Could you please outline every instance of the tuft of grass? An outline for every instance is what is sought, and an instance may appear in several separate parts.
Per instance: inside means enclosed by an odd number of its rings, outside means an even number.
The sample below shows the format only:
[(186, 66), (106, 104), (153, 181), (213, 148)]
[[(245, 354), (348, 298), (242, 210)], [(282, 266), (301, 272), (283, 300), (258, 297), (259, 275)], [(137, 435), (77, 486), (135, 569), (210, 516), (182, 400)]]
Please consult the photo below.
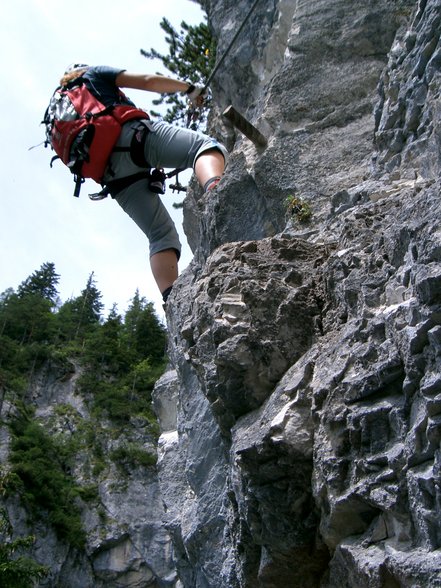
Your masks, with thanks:
[(312, 211), (309, 203), (300, 197), (292, 195), (289, 195), (284, 202), (286, 209), (288, 217), (296, 216), (300, 223), (304, 223), (308, 222), (312, 215)]

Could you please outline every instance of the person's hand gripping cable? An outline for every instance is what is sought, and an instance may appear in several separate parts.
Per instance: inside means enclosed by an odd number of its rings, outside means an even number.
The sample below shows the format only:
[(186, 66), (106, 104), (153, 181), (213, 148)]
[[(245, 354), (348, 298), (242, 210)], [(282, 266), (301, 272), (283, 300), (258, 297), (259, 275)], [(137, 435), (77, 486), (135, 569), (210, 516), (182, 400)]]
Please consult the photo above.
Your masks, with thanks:
[(185, 93), (188, 99), (189, 103), (189, 107), (187, 111), (187, 128), (189, 128), (192, 122), (195, 122), (199, 117), (199, 109), (203, 108), (209, 95), (208, 88), (206, 87), (198, 86), (191, 84)]

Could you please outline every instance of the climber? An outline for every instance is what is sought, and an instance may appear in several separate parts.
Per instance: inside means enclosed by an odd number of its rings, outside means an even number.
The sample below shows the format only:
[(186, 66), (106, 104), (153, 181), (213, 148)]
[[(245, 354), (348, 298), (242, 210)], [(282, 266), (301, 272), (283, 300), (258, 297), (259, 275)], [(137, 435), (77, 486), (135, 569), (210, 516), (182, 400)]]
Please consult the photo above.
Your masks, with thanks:
[[(150, 246), (150, 264), (153, 275), (165, 303), (177, 278), (181, 246), (175, 225), (161, 200), (156, 189), (142, 172), (151, 168), (174, 168), (183, 169), (192, 168), (205, 193), (215, 187), (223, 174), (227, 155), (225, 147), (217, 141), (202, 133), (179, 127), (160, 121), (151, 121), (146, 113), (143, 120), (131, 120), (123, 125), (115, 147), (110, 155), (101, 183), (108, 188), (111, 195), (147, 236)], [(91, 93), (106, 106), (121, 104), (134, 104), (121, 92), (120, 87), (162, 93), (181, 93), (187, 96), (193, 106), (200, 107), (204, 102), (204, 89), (186, 82), (158, 75), (131, 73), (125, 70), (106, 66), (90, 66), (83, 64), (73, 64), (67, 69), (60, 82), (61, 87), (70, 87), (78, 82), (84, 84)], [(135, 181), (130, 180), (129, 176), (134, 176)]]

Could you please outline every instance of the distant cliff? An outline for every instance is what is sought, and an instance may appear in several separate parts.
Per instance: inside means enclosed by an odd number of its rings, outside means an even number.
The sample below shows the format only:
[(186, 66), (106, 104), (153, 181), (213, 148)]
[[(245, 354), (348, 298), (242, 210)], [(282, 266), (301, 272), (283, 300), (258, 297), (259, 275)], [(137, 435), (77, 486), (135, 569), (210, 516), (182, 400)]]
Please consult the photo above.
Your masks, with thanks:
[[(196, 185), (185, 201), (184, 224), (195, 258), (175, 287), (167, 312), (172, 368), (156, 388), (155, 401), (163, 432), (159, 442), (159, 475), (166, 525), (171, 535), (177, 572), (185, 588), (303, 588), (424, 587), (441, 585), (440, 461), (441, 417), (441, 293), (440, 164), (441, 86), (440, 3), (434, 0), (397, 2), (332, 0), (298, 1), (261, 2), (212, 85), (217, 114), (212, 117), (212, 130), (231, 148), (231, 158), (224, 179), (213, 193), (202, 195)], [(245, 0), (204, 1), (222, 53), (250, 6)], [(268, 148), (259, 149), (222, 121), (220, 114), (230, 103), (268, 137)], [(303, 219), (299, 205), (311, 210), (311, 218)]]

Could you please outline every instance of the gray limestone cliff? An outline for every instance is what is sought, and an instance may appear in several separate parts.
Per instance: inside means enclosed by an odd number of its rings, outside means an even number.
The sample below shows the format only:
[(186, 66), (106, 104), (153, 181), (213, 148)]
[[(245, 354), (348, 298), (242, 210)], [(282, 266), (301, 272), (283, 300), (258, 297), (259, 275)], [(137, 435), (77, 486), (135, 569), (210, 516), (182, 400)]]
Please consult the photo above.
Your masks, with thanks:
[[(80, 549), (75, 543), (75, 537), (63, 538), (52, 524), (49, 512), (43, 510), (37, 515), (21, 497), (23, 492), (6, 492), (5, 473), (8, 469), (10, 438), (7, 424), (10, 414), (16, 413), (16, 407), (5, 400), (2, 407), (0, 434), (0, 542), (4, 542), (30, 536), (35, 539), (26, 555), (48, 568), (49, 572), (37, 585), (53, 588), (143, 588), (150, 586), (165, 588), (176, 585), (177, 577), (172, 555), (170, 536), (163, 524), (163, 506), (155, 467), (145, 463), (155, 462), (157, 439), (147, 419), (138, 416), (131, 418), (122, 431), (112, 423), (94, 414), (83, 393), (79, 393), (77, 383), (82, 371), (77, 362), (58, 362), (50, 361), (31, 378), (27, 403), (35, 407), (36, 422), (58, 441), (61, 453), (64, 447), (76, 456), (70, 465), (69, 473), (83, 491), (71, 505), (79, 508), (86, 541)], [(6, 588), (31, 585), (23, 579), (22, 583), (5, 584)], [(4, 561), (2, 556), (0, 586), (4, 578)], [(118, 452), (123, 456), (119, 459), (112, 459)], [(41, 471), (43, 479), (49, 473)], [(54, 501), (60, 500), (60, 496), (54, 496)], [(5, 532), (10, 524), (11, 532)]]
[[(176, 283), (167, 307), (170, 368), (155, 386), (154, 405), (161, 429), (159, 442), (145, 420), (134, 418), (118, 436), (103, 422), (96, 421), (76, 391), (77, 365), (68, 370), (48, 365), (31, 384), (32, 402), (49, 429), (67, 434), (87, 424), (86, 436), (100, 433), (99, 448), (104, 454), (130, 446), (158, 456), (157, 468), (140, 463), (110, 464), (100, 476), (100, 456), (80, 447), (72, 473), (84, 488), (93, 483), (97, 492), (80, 506), (87, 540), (82, 552), (59, 540), (48, 522), (40, 519), (31, 526), (17, 497), (3, 500), (16, 538), (31, 533), (37, 538), (29, 555), (52, 569), (40, 586), (71, 588), (441, 588), (441, 204), (439, 175), (441, 170), (441, 3), (437, 0), (261, 0), (212, 83), (214, 103), (209, 130), (226, 144), (231, 154), (225, 175), (217, 188), (205, 195), (194, 182), (184, 202), (184, 227), (195, 258)], [(251, 5), (251, 0), (201, 0), (222, 55)], [(221, 112), (231, 104), (268, 138), (267, 148), (258, 148), (223, 120)], [(6, 428), (0, 426), (2, 462), (6, 461), (9, 440)]]
[[(377, 588), (441, 586), (441, 452), (441, 245), (439, 176), (441, 164), (441, 84), (440, 3), (435, 0), (385, 2), (344, 0), (261, 1), (212, 86), (218, 114), (212, 117), (212, 130), (232, 152), (225, 177), (214, 191), (203, 195), (195, 185), (185, 200), (184, 224), (195, 259), (176, 284), (167, 310), (171, 369), (156, 387), (155, 401), (163, 432), (159, 441), (159, 482), (178, 575), (185, 588)], [(203, 1), (222, 53), (252, 3), (245, 0)], [(220, 114), (230, 103), (268, 138), (267, 149), (258, 148), (222, 120)], [(312, 214), (304, 223), (293, 207), (288, 215), (286, 202), (290, 197), (309, 206)]]

